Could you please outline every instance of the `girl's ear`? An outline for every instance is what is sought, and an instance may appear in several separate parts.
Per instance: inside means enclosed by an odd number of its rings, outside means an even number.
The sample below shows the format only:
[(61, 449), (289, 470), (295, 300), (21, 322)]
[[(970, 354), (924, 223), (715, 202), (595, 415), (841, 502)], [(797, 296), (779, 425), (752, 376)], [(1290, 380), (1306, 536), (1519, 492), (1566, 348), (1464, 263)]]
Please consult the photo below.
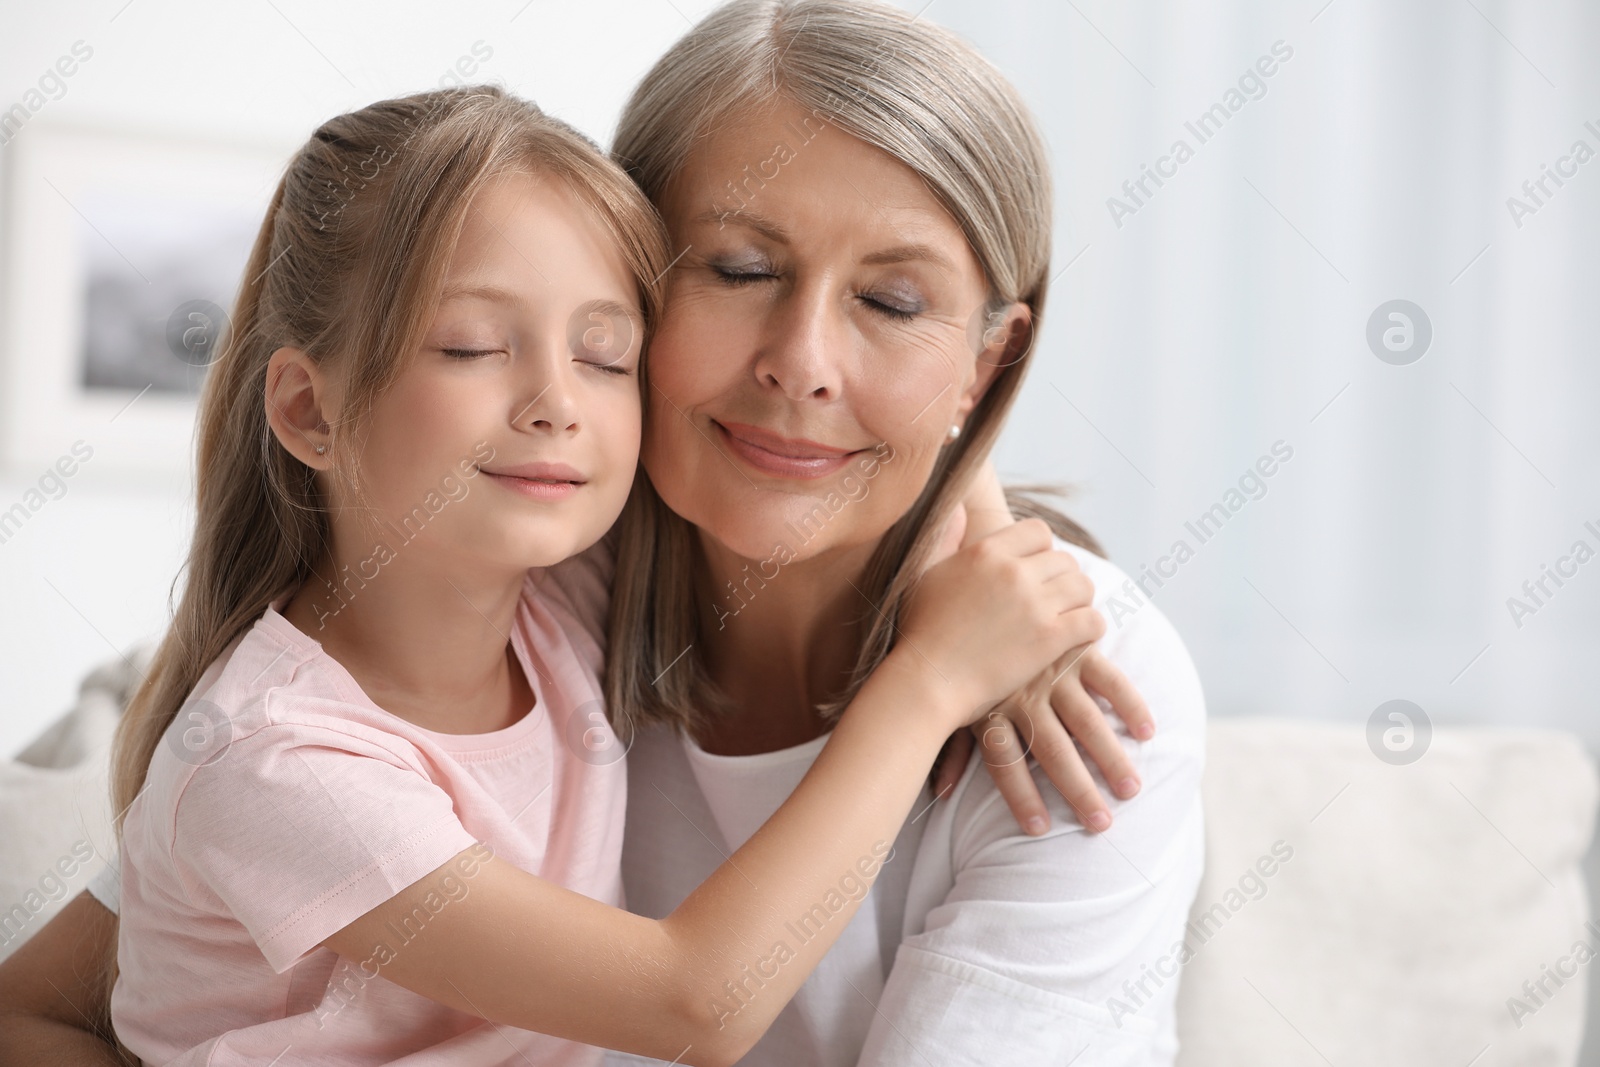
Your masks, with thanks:
[(326, 413), (331, 410), (328, 378), (321, 367), (302, 349), (283, 347), (276, 350), (269, 359), (266, 376), (264, 401), (268, 423), (282, 446), (308, 467), (318, 470), (327, 470), (332, 466), (330, 421)]
[(983, 315), (982, 329), (977, 338), (978, 345), (973, 381), (960, 400), (956, 416), (963, 423), (998, 375), (1001, 370), (1017, 362), (1027, 353), (1033, 338), (1033, 320), (1031, 308), (1020, 300)]

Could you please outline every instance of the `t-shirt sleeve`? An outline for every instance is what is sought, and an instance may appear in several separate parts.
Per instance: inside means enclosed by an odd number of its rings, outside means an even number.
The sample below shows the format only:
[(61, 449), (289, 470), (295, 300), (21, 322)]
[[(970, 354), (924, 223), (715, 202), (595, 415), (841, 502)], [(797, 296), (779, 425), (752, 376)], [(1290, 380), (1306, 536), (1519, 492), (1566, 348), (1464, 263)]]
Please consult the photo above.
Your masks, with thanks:
[(245, 927), (275, 971), (281, 974), (334, 933), (476, 844), (455, 813), (451, 796), (429, 778), (419, 758), (405, 749), (320, 726), (280, 722), (233, 741), (219, 760), (196, 769), (177, 804), (172, 842), (174, 862), (194, 903), (221, 907)]
[[(1028, 767), (1051, 815), (1051, 830), (1037, 838), (1023, 835), (981, 761), (972, 760), (946, 806), (933, 810), (920, 848), (947, 862), (952, 887), (927, 912), (924, 927), (901, 942), (858, 1067), (919, 1067), (932, 1057), (943, 1063), (1073, 1063), (1075, 1067), (1143, 1067), (1174, 1062), (1175, 944), (1180, 943), (1203, 866), (1204, 845), (1200, 790), (1204, 759), (1205, 713), (1199, 678), (1178, 634), (1159, 611), (1149, 604), (1102, 639), (1102, 649), (1142, 692), (1158, 724), (1155, 738), (1135, 744), (1119, 719), (1101, 703), (1108, 722), (1133, 759), (1144, 787), (1130, 800), (1116, 800), (1092, 763), (1089, 770), (1113, 811), (1115, 823), (1106, 834), (1089, 835), (1040, 767), (1030, 759)], [(1097, 604), (1121, 587), (1123, 574), (1103, 561), (1079, 557), (1097, 589)]]

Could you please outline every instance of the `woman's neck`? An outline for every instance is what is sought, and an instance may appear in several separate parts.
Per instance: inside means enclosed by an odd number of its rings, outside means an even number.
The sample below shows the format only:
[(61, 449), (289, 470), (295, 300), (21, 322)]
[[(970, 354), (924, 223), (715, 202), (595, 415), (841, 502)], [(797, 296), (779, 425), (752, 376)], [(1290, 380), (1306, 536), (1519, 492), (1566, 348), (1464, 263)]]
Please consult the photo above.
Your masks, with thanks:
[(493, 575), (442, 567), (412, 545), (374, 557), (370, 552), (357, 558), (342, 549), (336, 534), (334, 551), (285, 607), (284, 616), (343, 666), (377, 705), (414, 724), (440, 733), (484, 733), (505, 727), (532, 708), (533, 695), (508, 644), (522, 583), (522, 573)]
[(695, 740), (708, 751), (724, 755), (746, 755), (778, 750), (811, 740), (827, 731), (829, 725), (817, 714), (816, 705), (832, 699), (844, 685), (856, 661), (865, 622), (874, 608), (856, 588), (875, 545), (861, 546), (774, 568), (741, 558), (701, 534), (707, 573), (696, 594), (707, 665), (713, 679), (730, 700), (734, 712), (710, 726)]

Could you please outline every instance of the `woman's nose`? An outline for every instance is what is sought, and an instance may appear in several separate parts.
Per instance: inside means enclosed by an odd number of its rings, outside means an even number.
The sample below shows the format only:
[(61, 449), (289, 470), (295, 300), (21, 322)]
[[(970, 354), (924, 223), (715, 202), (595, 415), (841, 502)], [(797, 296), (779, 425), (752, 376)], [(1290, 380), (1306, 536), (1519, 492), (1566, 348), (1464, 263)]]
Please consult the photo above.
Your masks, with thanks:
[(824, 293), (797, 289), (783, 299), (770, 322), (753, 368), (763, 387), (778, 388), (791, 400), (838, 398), (842, 378), (838, 355), (842, 352), (842, 315)]

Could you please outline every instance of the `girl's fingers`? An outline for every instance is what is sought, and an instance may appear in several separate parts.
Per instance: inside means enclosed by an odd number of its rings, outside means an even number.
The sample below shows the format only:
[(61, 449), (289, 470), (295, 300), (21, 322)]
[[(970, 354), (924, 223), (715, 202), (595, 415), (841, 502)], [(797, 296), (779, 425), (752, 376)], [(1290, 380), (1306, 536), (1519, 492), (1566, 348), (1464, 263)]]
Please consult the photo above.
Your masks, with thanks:
[(1084, 685), (1107, 700), (1126, 726), (1131, 736), (1141, 741), (1148, 740), (1155, 734), (1155, 722), (1142, 695), (1125, 674), (1097, 649), (1091, 649), (1082, 661), (1080, 673)]
[(941, 798), (947, 796), (957, 783), (964, 772), (969, 760), (975, 744), (972, 732), (966, 728), (962, 728), (952, 735), (947, 742), (944, 750), (941, 754), (934, 781), (935, 796)]
[(1140, 783), (1132, 762), (1117, 739), (1116, 733), (1100, 708), (1082, 686), (1077, 671), (1069, 671), (1060, 678), (1052, 689), (1050, 701), (1058, 721), (1096, 765), (1115, 796), (1126, 800), (1137, 793)]
[(1049, 829), (1048, 812), (1027, 765), (1027, 752), (1012, 722), (997, 711), (990, 713), (985, 720), (972, 726), (971, 730), (978, 738), (979, 748), (988, 771), (1024, 833), (1037, 836)]
[(1067, 552), (1051, 549), (1025, 557), (1022, 562), (1030, 577), (1042, 584), (1057, 583), (1068, 583), (1062, 586), (1051, 587), (1069, 589), (1075, 594), (1082, 595), (1086, 589), (1085, 603), (1093, 598), (1093, 585), (1082, 571), (1076, 559)]
[(1103, 615), (1095, 608), (1086, 604), (1066, 611), (1058, 617), (1064, 639), (1070, 643), (1071, 651), (1063, 658), (1056, 661), (1062, 665), (1053, 669), (1059, 673), (1081, 653), (1086, 659), (1090, 652), (1083, 651), (1085, 646), (1090, 646), (1104, 635), (1106, 627)]

